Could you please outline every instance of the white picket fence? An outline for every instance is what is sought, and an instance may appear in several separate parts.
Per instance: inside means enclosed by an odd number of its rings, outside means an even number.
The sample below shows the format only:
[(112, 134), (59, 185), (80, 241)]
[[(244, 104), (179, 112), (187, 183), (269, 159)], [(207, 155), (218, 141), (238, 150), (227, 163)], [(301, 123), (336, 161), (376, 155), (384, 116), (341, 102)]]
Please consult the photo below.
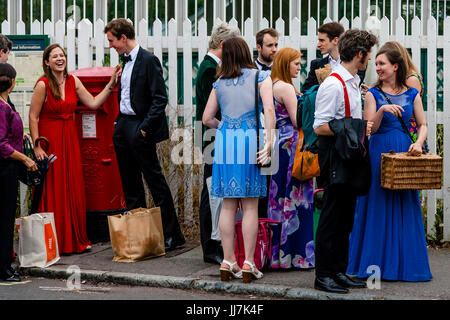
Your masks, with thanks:
[[(153, 24), (153, 34), (149, 35), (148, 21), (144, 18), (138, 22), (136, 39), (141, 46), (151, 51), (162, 61), (163, 53), (168, 53), (167, 72), (169, 102), (167, 112), (172, 128), (172, 142), (183, 136), (184, 178), (170, 181), (172, 192), (176, 193), (182, 181), (193, 181), (184, 185), (184, 212), (193, 212), (193, 187), (201, 184), (200, 175), (194, 173), (192, 163), (197, 164), (201, 162), (201, 152), (199, 148), (193, 148), (194, 140), (194, 123), (195, 107), (193, 103), (195, 70), (193, 64), (192, 53), (197, 51), (200, 63), (207, 51), (208, 33), (206, 20), (203, 18), (198, 21), (198, 35), (192, 34), (192, 23), (189, 18), (179, 22), (174, 19), (169, 20), (167, 35), (163, 33), (162, 22), (157, 18)], [(406, 33), (405, 21), (401, 16), (395, 20), (395, 33), (391, 33), (391, 23), (387, 17), (380, 19), (372, 15), (363, 23), (358, 16), (351, 23), (352, 28), (363, 28), (370, 27), (379, 37), (381, 44), (389, 40), (397, 40), (411, 50), (414, 62), (420, 69), (421, 63), (421, 50), (426, 48), (428, 56), (427, 65), (427, 104), (428, 142), (432, 152), (436, 152), (436, 126), (441, 123), (444, 128), (444, 176), (442, 190), (424, 191), (427, 202), (427, 225), (428, 233), (433, 234), (437, 199), (443, 199), (444, 213), (444, 240), (450, 241), (450, 174), (445, 168), (449, 168), (450, 152), (450, 110), (445, 107), (450, 104), (450, 65), (444, 63), (443, 77), (444, 81), (444, 111), (437, 111), (437, 49), (443, 49), (443, 61), (450, 61), (450, 17), (446, 17), (444, 24), (444, 35), (437, 35), (437, 20), (429, 15), (426, 27), (427, 35), (424, 35), (422, 21), (417, 17), (412, 18), (410, 35)], [(115, 50), (109, 50), (107, 40), (103, 32), (105, 22), (99, 18), (94, 24), (87, 19), (83, 19), (76, 26), (74, 20), (70, 19), (66, 23), (61, 20), (55, 23), (47, 19), (42, 28), (41, 21), (35, 20), (31, 27), (31, 34), (49, 34), (52, 43), (58, 43), (66, 49), (68, 57), (68, 69), (72, 70), (95, 66), (102, 66), (105, 55), (109, 53), (111, 66), (116, 65), (120, 60)], [(274, 26), (280, 32), (279, 47), (289, 46), (306, 52), (305, 58), (308, 66), (311, 60), (316, 58), (317, 24), (313, 17), (308, 20), (307, 34), (300, 34), (300, 20), (295, 17), (290, 21), (289, 37), (285, 35), (285, 21), (279, 17)], [(183, 53), (183, 95), (184, 105), (178, 105), (177, 86), (178, 63), (177, 58), (179, 52)], [(254, 21), (249, 17), (245, 22), (243, 36), (251, 49), (256, 50)], [(367, 73), (367, 83), (372, 83), (376, 78), (372, 61)], [(8, 21), (3, 21), (1, 28), (3, 34), (10, 35), (11, 26)], [(17, 34), (25, 34), (23, 22), (19, 21), (16, 26)], [(269, 26), (269, 21), (264, 18), (259, 22), (258, 30)], [(350, 21), (344, 17), (340, 21), (347, 30), (350, 26)], [(178, 128), (177, 120), (180, 115), (184, 120), (184, 128)], [(232, 17), (228, 24), (238, 26), (238, 21)], [(179, 23), (182, 23), (182, 35), (179, 35)], [(294, 84), (300, 89), (300, 78)], [(321, 23), (332, 21), (328, 18)], [(171, 173), (176, 169), (172, 164)], [(185, 214), (185, 219), (193, 216)], [(195, 141), (195, 145), (202, 145)], [(78, 37), (75, 36), (78, 28)], [(96, 56), (95, 62), (92, 55)]]

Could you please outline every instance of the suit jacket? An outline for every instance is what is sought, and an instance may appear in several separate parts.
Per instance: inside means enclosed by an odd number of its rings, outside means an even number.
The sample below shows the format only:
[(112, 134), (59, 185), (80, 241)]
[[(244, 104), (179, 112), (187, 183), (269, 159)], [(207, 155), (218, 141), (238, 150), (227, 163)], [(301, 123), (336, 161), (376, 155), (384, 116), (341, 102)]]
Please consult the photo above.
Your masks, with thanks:
[[(359, 119), (346, 118), (346, 119), (333, 120), (329, 122), (330, 128), (335, 134), (335, 136), (319, 136), (318, 141), (318, 156), (320, 171), (320, 175), (317, 179), (318, 187), (323, 188), (332, 185), (345, 185), (349, 187), (358, 195), (364, 195), (368, 193), (371, 185), (371, 168), (369, 150), (369, 142), (367, 136), (365, 136), (365, 129), (366, 121)], [(349, 133), (353, 133), (356, 136), (364, 135), (363, 141), (357, 141), (358, 149), (358, 156), (355, 152), (351, 157), (342, 150), (347, 149), (343, 144), (349, 144)], [(344, 128), (349, 125), (351, 128)]]
[[(212, 90), (212, 86), (216, 78), (215, 78), (217, 66), (217, 62), (209, 55), (205, 55), (203, 60), (199, 67), (197, 75), (196, 86), (196, 120), (201, 121), (210, 94)], [(220, 108), (215, 117), (220, 120), (221, 118)], [(202, 133), (204, 133), (208, 128), (202, 124)], [(205, 146), (205, 142), (203, 142), (203, 146)]]
[[(318, 58), (311, 61), (310, 70), (306, 79), (305, 82), (302, 87), (301, 92), (304, 93), (313, 86), (319, 84), (316, 75), (315, 70), (321, 68), (323, 68), (328, 62), (328, 54), (326, 57), (322, 58)], [(358, 71), (358, 74), (361, 80), (360, 85), (363, 81), (365, 76), (365, 71)]]
[[(140, 129), (146, 132), (146, 140), (156, 143), (165, 140), (169, 138), (169, 133), (166, 115), (165, 111), (168, 101), (166, 89), (163, 77), (162, 67), (158, 58), (148, 51), (140, 47), (133, 67), (130, 83), (130, 100), (132, 108), (141, 122)], [(118, 101), (120, 106), (121, 94), (121, 85), (119, 81)]]

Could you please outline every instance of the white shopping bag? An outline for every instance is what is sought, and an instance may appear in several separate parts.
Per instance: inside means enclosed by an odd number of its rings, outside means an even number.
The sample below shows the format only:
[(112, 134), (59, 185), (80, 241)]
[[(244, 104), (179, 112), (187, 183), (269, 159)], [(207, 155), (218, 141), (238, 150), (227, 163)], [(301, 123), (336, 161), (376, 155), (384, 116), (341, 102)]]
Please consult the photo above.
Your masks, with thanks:
[(55, 263), (60, 259), (53, 213), (38, 213), (16, 219), (16, 223), (19, 235), (18, 250), (17, 254), (21, 267), (47, 267)]

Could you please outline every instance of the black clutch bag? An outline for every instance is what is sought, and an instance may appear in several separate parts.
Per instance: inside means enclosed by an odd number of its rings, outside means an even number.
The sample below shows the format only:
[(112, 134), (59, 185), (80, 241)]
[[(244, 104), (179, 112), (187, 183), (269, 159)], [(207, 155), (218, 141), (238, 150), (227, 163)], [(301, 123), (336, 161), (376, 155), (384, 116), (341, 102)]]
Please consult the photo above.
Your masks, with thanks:
[[(37, 161), (34, 155), (33, 146), (31, 140), (29, 136), (24, 136), (24, 154), (34, 160), (38, 166), (38, 170), (34, 171), (29, 171), (24, 164), (21, 164), (18, 177), (19, 181), (29, 186), (37, 186), (43, 183), (43, 175), (42, 173), (45, 168), (48, 168), (48, 159), (45, 158), (43, 161)], [(40, 139), (48, 140), (44, 138), (40, 138)]]

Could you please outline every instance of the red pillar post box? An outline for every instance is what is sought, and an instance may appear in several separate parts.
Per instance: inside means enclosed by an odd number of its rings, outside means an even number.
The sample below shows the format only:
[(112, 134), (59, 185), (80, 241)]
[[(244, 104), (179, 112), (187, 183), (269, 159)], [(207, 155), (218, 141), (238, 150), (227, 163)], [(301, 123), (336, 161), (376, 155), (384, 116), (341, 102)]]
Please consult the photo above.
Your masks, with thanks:
[[(118, 86), (116, 86), (104, 104), (96, 110), (92, 110), (82, 105), (80, 101), (76, 111), (76, 122), (81, 151), (83, 172), (85, 181), (87, 216), (87, 230), (90, 240), (94, 242), (107, 240), (109, 236), (107, 221), (107, 215), (116, 213), (125, 209), (126, 205), (123, 194), (120, 176), (112, 138), (114, 127), (114, 122), (119, 112), (118, 95)], [(95, 67), (76, 70), (70, 73), (79, 78), (88, 91), (94, 96), (101, 92), (109, 81), (112, 73), (112, 68), (106, 67)]]

